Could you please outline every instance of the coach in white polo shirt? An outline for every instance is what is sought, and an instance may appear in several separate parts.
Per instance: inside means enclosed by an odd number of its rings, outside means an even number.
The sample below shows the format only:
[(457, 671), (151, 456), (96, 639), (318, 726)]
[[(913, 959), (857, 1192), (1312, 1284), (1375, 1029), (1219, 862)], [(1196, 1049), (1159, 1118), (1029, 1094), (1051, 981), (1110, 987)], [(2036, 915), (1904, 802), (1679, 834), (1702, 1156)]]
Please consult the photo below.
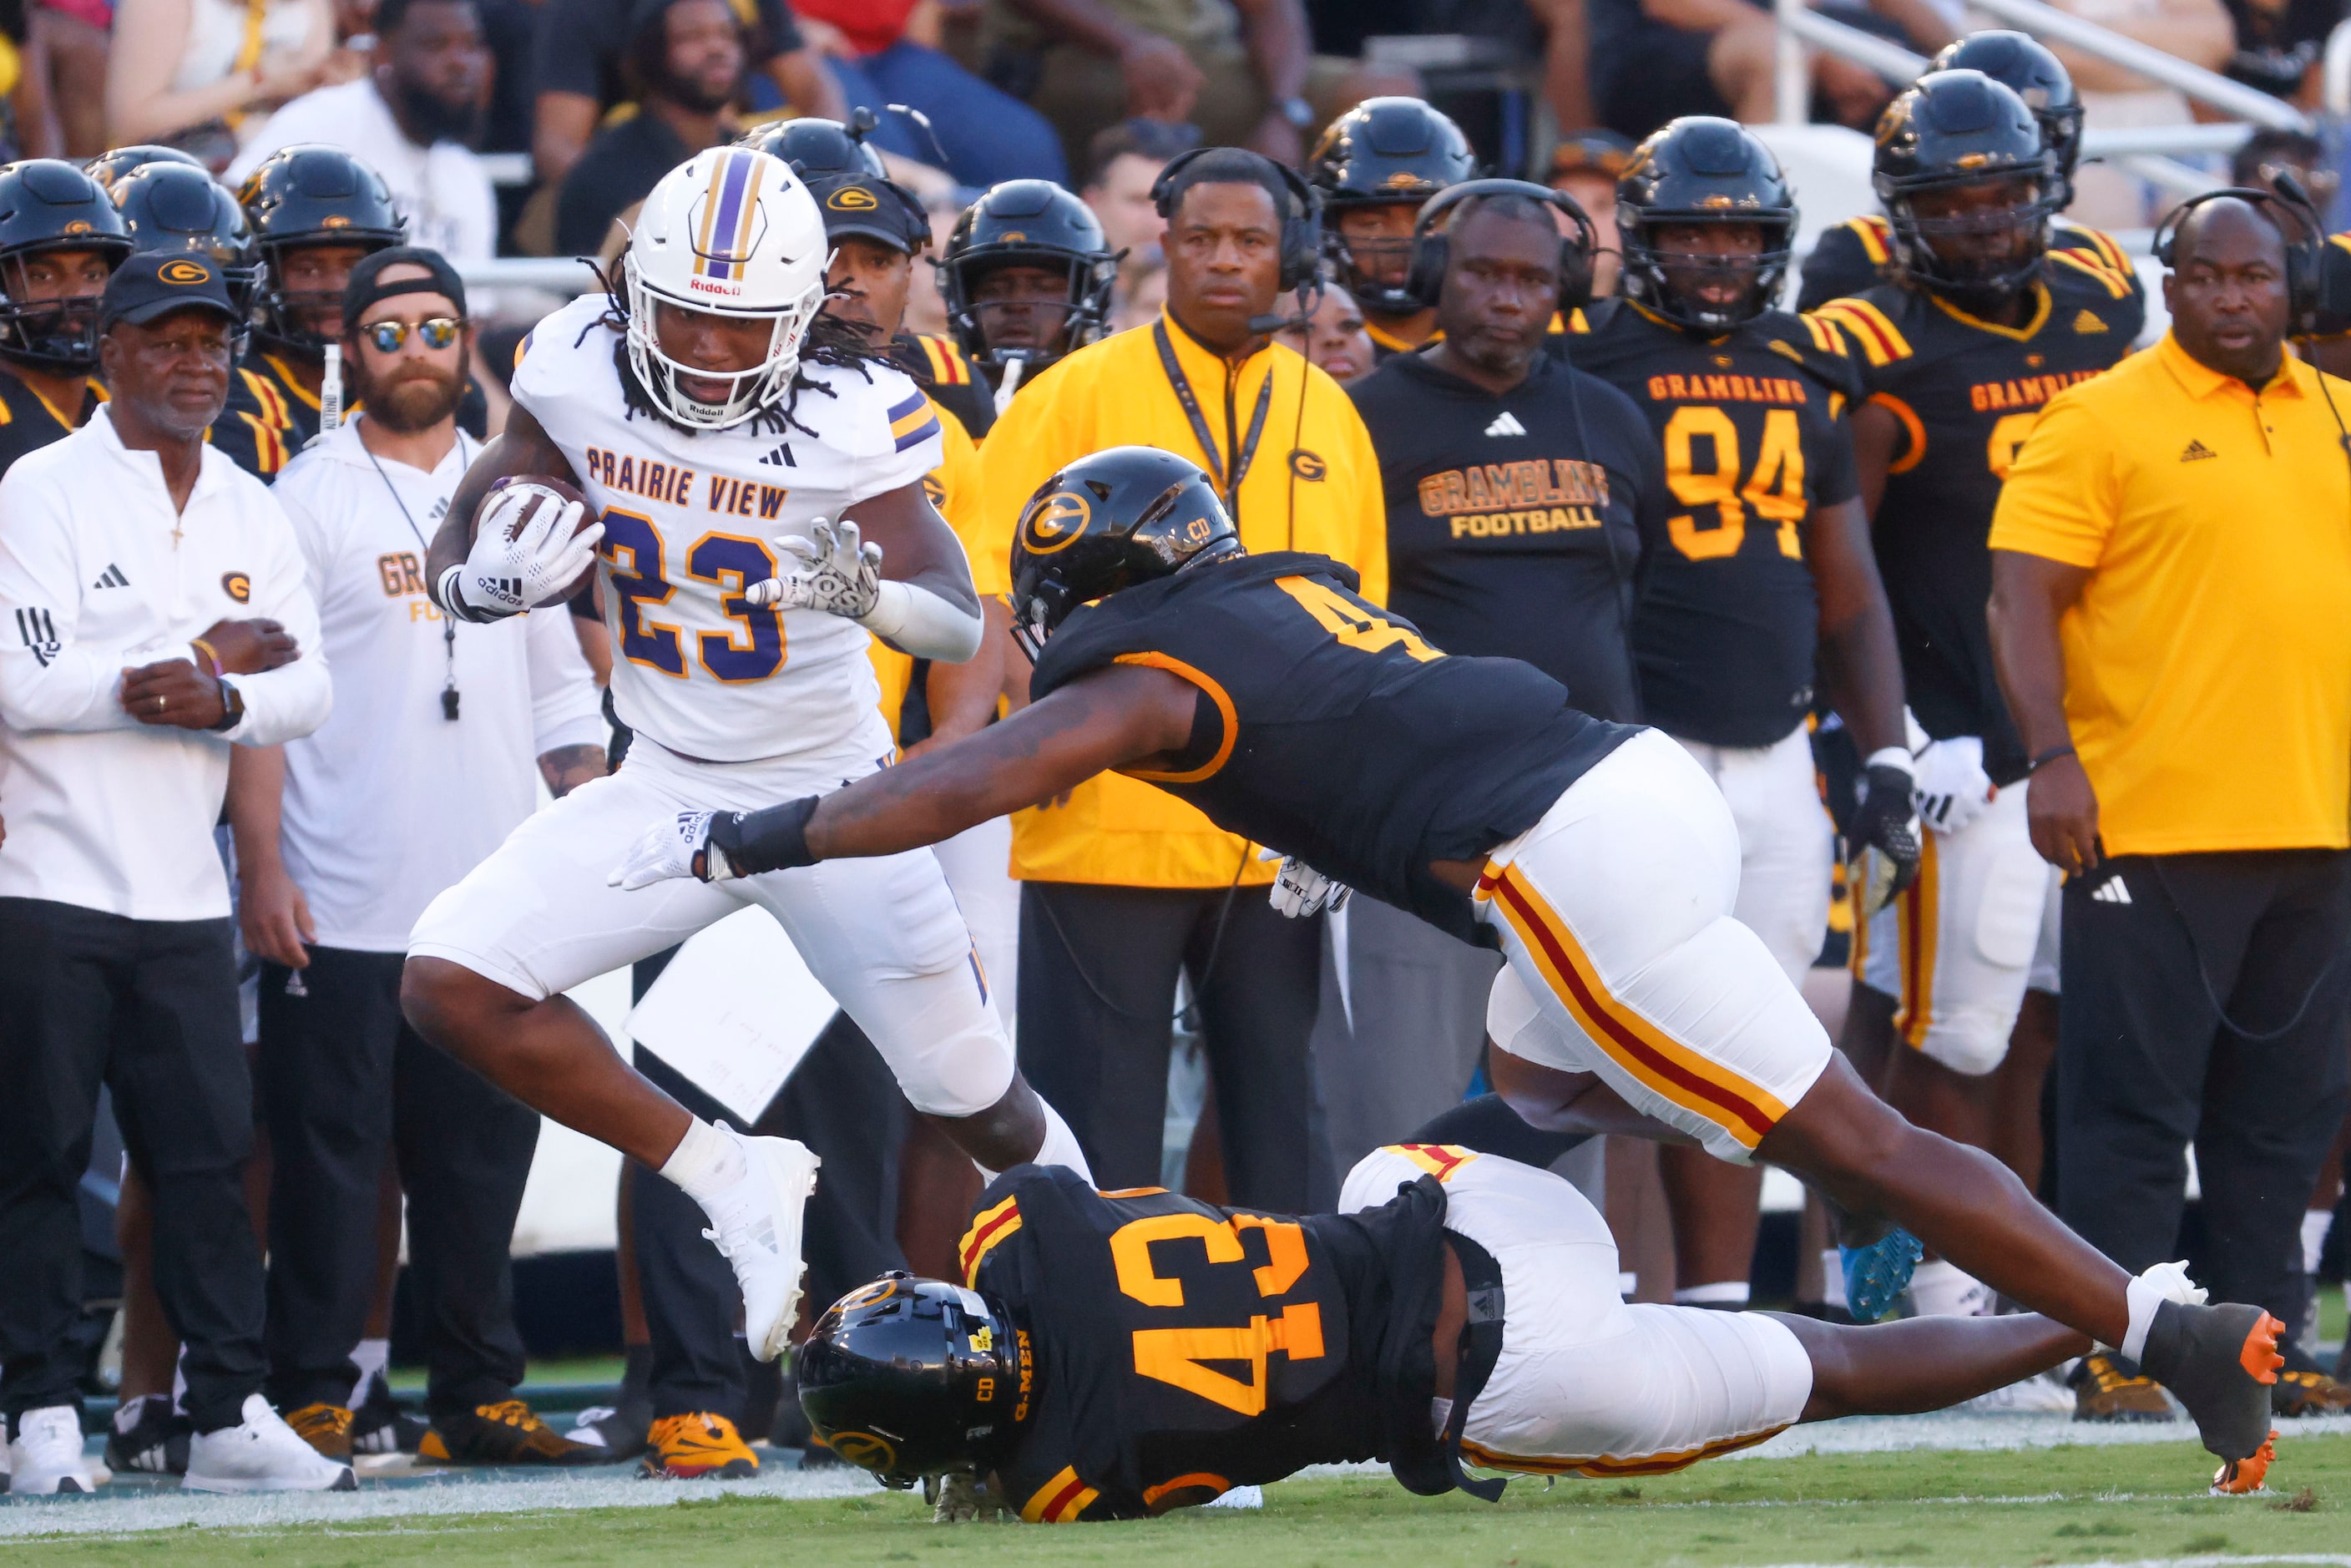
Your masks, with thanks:
[(463, 283), (439, 252), (399, 246), (371, 254), (354, 267), (342, 301), (343, 347), (363, 413), (304, 450), (280, 474), (273, 495), (289, 512), (316, 596), (337, 694), (336, 715), (315, 734), (256, 761), (233, 797), (247, 944), (261, 957), (259, 1075), (275, 1162), (269, 1217), (269, 1392), (294, 1427), (330, 1458), (349, 1454), (355, 1349), (376, 1292), (378, 1186), (386, 1156), (395, 1156), (408, 1207), (410, 1270), (429, 1367), (427, 1457), (473, 1463), (599, 1463), (604, 1456), (558, 1437), (514, 1398), (525, 1362), (512, 1317), (508, 1249), (540, 1118), (408, 1030), (398, 1008), (409, 931), (431, 899), (461, 879), (536, 808), (540, 776), (557, 794), (601, 773), (606, 730), (590, 674), (562, 608), (491, 624), (454, 624), (428, 599), (423, 562), (455, 486), (482, 448), (455, 423), (470, 341)]
[(184, 1347), (185, 1407), (195, 1427), (185, 1485), (219, 1490), (350, 1488), (352, 1474), (307, 1448), (263, 1401), (263, 1280), (238, 1174), (251, 1148), (250, 1082), (240, 1037), (226, 877), (212, 835), (226, 787), (231, 743), (267, 747), (310, 732), (327, 717), (332, 695), (293, 529), (269, 493), (204, 440), (226, 397), (235, 313), (217, 267), (186, 253), (153, 253), (126, 259), (100, 299), (100, 368), (112, 397), (82, 428), (15, 463), (0, 484), (0, 1391), (16, 1493), (86, 1490), (71, 1327), (82, 1300), (77, 1183), (87, 1167), (98, 1088), (107, 1082), (130, 1159), (152, 1193), (154, 1284)]

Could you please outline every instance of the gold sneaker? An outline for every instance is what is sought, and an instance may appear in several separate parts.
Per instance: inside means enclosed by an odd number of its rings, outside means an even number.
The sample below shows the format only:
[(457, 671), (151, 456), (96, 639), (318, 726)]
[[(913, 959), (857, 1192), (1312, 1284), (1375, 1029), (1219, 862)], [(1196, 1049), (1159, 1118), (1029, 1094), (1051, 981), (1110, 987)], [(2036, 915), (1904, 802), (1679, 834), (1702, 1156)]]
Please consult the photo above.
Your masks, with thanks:
[(2168, 1422), (2177, 1418), (2164, 1390), (2151, 1378), (2125, 1374), (2114, 1354), (2101, 1351), (2085, 1357), (2072, 1378), (2075, 1395), (2074, 1420), (2081, 1421), (2120, 1422)]
[(287, 1413), (284, 1418), (288, 1427), (323, 1458), (348, 1462), (352, 1453), (353, 1411), (341, 1406), (316, 1402)]
[(655, 1419), (650, 1430), (648, 1449), (640, 1463), (639, 1475), (650, 1479), (742, 1479), (757, 1474), (758, 1458), (746, 1444), (730, 1418), (709, 1413), (693, 1413)]

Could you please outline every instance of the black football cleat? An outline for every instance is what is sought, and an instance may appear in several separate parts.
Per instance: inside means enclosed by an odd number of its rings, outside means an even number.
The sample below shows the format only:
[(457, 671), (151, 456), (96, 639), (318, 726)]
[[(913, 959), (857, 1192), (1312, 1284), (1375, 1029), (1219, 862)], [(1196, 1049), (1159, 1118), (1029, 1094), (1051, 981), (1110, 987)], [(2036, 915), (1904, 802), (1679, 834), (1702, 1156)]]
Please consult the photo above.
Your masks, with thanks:
[(2179, 1399), (2197, 1424), (2205, 1448), (2225, 1461), (2252, 1458), (2270, 1435), (2272, 1418), (2272, 1390), (2284, 1360), (2277, 1345), (2284, 1325), (2258, 1306), (2233, 1303), (2202, 1307), (2167, 1301), (2159, 1304), (2147, 1337), (2141, 1368)]

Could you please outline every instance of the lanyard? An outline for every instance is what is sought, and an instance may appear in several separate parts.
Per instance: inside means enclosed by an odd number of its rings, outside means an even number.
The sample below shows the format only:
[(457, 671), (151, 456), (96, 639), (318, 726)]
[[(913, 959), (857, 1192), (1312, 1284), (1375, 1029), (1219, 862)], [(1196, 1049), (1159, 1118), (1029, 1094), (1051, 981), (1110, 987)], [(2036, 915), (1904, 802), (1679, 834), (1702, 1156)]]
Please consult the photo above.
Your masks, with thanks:
[[(444, 720), (455, 722), (459, 718), (460, 696), (455, 679), (455, 619), (443, 612), (445, 664), (444, 685), (441, 699)], [(399, 492), (363, 438), (360, 438), (360, 444), (398, 507), (405, 522), (423, 550), (429, 555), (430, 545), (416, 524)], [(466, 437), (463, 432), (457, 432), (457, 439), (461, 458)]]
[(1238, 518), (1238, 493), (1257, 450), (1270, 408), (1274, 376), (1270, 363), (1260, 389), (1246, 438), (1242, 442), (1229, 483), (1226, 480), (1217, 444), (1196, 396), (1179, 363), (1164, 319), (1154, 322), (1153, 332), (1163, 369), (1205, 455), (1212, 478), (1225, 498), (1228, 509)]

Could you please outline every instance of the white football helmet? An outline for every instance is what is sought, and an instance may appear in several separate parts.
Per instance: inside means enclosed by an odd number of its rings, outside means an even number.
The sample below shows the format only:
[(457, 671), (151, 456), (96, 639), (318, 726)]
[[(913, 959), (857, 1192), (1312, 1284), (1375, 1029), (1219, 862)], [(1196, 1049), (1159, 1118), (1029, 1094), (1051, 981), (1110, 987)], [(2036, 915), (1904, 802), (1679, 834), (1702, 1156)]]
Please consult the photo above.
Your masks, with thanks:
[[(823, 303), (830, 249), (820, 208), (788, 164), (764, 152), (732, 145), (702, 152), (664, 176), (645, 200), (624, 259), (629, 352), (634, 371), (647, 390), (682, 426), (716, 430), (736, 425), (780, 400), (792, 382), (804, 340)], [(768, 319), (773, 324), (766, 359), (752, 369), (728, 373), (683, 364), (662, 350), (653, 317), (656, 304), (728, 317)], [(681, 376), (730, 384), (726, 400), (708, 403), (688, 395), (678, 382)]]

